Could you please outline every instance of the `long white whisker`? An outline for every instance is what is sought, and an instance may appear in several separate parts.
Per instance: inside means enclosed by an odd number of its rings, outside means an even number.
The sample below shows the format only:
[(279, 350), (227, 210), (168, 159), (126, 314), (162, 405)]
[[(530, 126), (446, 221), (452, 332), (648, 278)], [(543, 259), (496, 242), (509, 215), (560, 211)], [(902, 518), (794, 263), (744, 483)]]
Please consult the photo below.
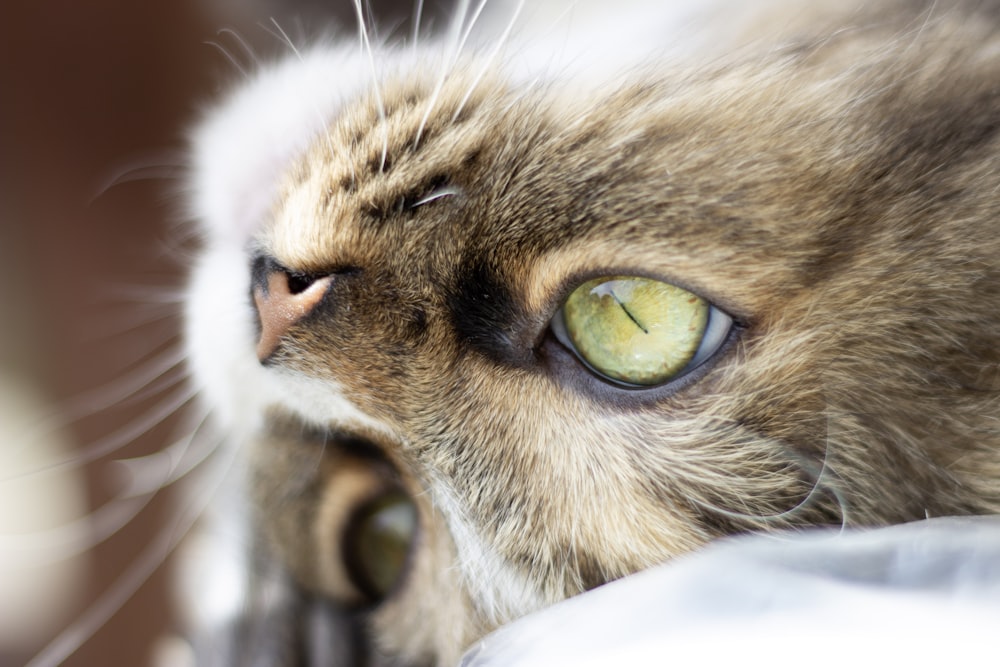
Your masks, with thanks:
[(218, 42), (212, 40), (209, 40), (202, 42), (206, 45), (212, 47), (221, 53), (229, 62), (232, 66), (238, 70), (241, 76), (246, 80), (250, 78), (249, 73), (230, 51)]
[(23, 559), (32, 567), (69, 559), (92, 548), (108, 538), (130, 522), (149, 504), (152, 496), (136, 496), (113, 499), (84, 516), (55, 527), (26, 534), (0, 534), (0, 550), (6, 553), (28, 552), (28, 556)]
[(462, 28), (465, 24), (468, 15), (470, 4), (470, 0), (459, 0), (453, 13), (454, 17), (449, 28), (449, 32), (447, 42), (450, 46), (449, 51), (454, 52), (461, 36)]
[(45, 563), (69, 559), (107, 540), (135, 518), (150, 503), (157, 493), (182, 479), (209, 457), (220, 443), (210, 442), (196, 448), (192, 447), (208, 418), (207, 411), (188, 434), (160, 451), (146, 456), (116, 461), (129, 476), (129, 483), (126, 489), (100, 507), (77, 519), (53, 528), (22, 535), (0, 535), (0, 551), (10, 552), (23, 551), (34, 552), (29, 559), (33, 567)]
[[(86, 343), (111, 339), (122, 339), (141, 329), (147, 329), (143, 333), (143, 340), (148, 342), (148, 349), (157, 349), (177, 338), (176, 326), (162, 327), (163, 322), (169, 321), (173, 324), (178, 316), (176, 304), (170, 303), (146, 303), (129, 310), (105, 316), (89, 324), (80, 334), (81, 342)], [(158, 324), (162, 325), (149, 332), (149, 328)]]
[(456, 44), (453, 58), (453, 62), (458, 58), (486, 6), (490, 0), (481, 0), (477, 6), (475, 11), (469, 20), (461, 37), (460, 41)]
[(142, 399), (156, 392), (149, 389), (164, 378), (171, 378), (168, 386), (175, 384), (186, 376), (186, 371), (182, 366), (186, 358), (185, 351), (179, 346), (169, 348), (153, 357), (140, 359), (133, 364), (139, 372), (128, 371), (118, 378), (101, 387), (86, 392), (70, 403), (62, 406), (60, 411), (74, 419), (102, 411), (117, 405), (125, 405), (137, 399)]
[(789, 509), (769, 515), (756, 515), (732, 511), (695, 500), (695, 503), (723, 516), (740, 520), (751, 520), (763, 522), (778, 522), (808, 508), (813, 498), (821, 492), (832, 493), (836, 499), (840, 511), (841, 531), (845, 529), (847, 524), (847, 509), (840, 491), (834, 486), (824, 485), (824, 479), (827, 475), (828, 467), (830, 436), (829, 438), (829, 417), (827, 423), (827, 436), (824, 442), (824, 452), (820, 469), (814, 476), (814, 481), (806, 495)]
[(113, 406), (122, 406), (154, 396), (179, 383), (186, 377), (186, 371), (179, 367), (184, 357), (179, 354), (161, 354), (154, 365), (149, 365), (151, 372), (119, 379), (103, 387), (91, 391), (61, 405), (49, 413), (43, 413), (24, 427), (24, 431), (11, 439), (7, 445), (12, 450), (27, 447), (46, 435), (64, 429), (70, 424), (84, 418), (101, 412)]
[[(183, 303), (187, 294), (187, 290), (179, 287), (170, 287), (162, 285), (156, 285), (133, 283), (114, 285), (111, 294), (121, 299), (131, 301), (139, 305), (156, 304), (166, 304), (177, 306)], [(176, 307), (172, 312), (177, 313)]]
[(418, 146), (425, 130), (426, 126), (434, 107), (447, 79), (447, 68), (446, 68), (437, 82), (434, 90), (429, 98), (424, 114), (414, 136), (413, 145), (415, 149)]
[(455, 10), (453, 19), (449, 28), (449, 35), (447, 41), (450, 46), (447, 50), (450, 55), (441, 68), (441, 73), (430, 96), (423, 116), (415, 134), (413, 143), (414, 147), (418, 146), (425, 130), (427, 122), (434, 108), (450, 72), (454, 60), (459, 52), (463, 25), (469, 10), (469, 0), (460, 0)]
[(113, 173), (104, 178), (95, 188), (89, 203), (93, 204), (110, 190), (122, 184), (144, 180), (181, 180), (187, 173), (185, 156), (175, 151), (167, 150), (156, 154), (150, 154), (148, 158), (136, 158), (131, 163), (121, 166)]
[[(333, 139), (330, 133), (329, 123), (329, 119), (323, 115), (318, 107), (314, 104), (313, 109), (319, 122), (319, 125), (322, 129), (324, 139), (331, 156), (335, 156), (334, 144)], [(305, 59), (287, 34), (278, 23), (276, 19), (272, 17), (271, 21), (278, 33), (268, 30), (265, 25), (264, 29), (274, 34), (286, 44), (299, 61), (300, 63), (304, 63)]]
[(155, 379), (146, 386), (122, 400), (122, 401), (116, 405), (123, 407), (129, 406), (162, 394), (185, 381), (188, 377), (188, 372), (186, 368), (178, 366)]
[(422, 18), (423, 8), (424, 5), (423, 0), (416, 0), (414, 13), (411, 43), (411, 49), (412, 53), (416, 54), (418, 48), (419, 36)]
[(81, 466), (99, 459), (123, 447), (149, 431), (175, 413), (194, 398), (197, 392), (189, 388), (179, 392), (168, 401), (160, 405), (157, 410), (145, 414), (141, 417), (131, 421), (110, 435), (89, 445), (82, 451), (63, 460), (41, 466), (31, 470), (0, 479), (0, 481), (28, 478), (37, 475), (48, 474), (64, 470), (68, 468)]
[(451, 27), (449, 40), (451, 44), (449, 59), (444, 65), (441, 75), (436, 83), (435, 88), (428, 100), (425, 111), (418, 126), (414, 139), (414, 147), (418, 146), (445, 84), (459, 58), (464, 46), (472, 31), (488, 0), (481, 0), (472, 16), (463, 30), (469, 7), (469, 0), (463, 0), (459, 5), (459, 9), (456, 18)]
[(270, 21), (277, 31), (277, 36), (285, 43), (300, 62), (303, 61), (302, 55), (288, 35), (273, 16)]
[(373, 90), (375, 95), (383, 142), (380, 166), (380, 172), (384, 170), (387, 158), (389, 139), (385, 108), (382, 93), (374, 60), (373, 50), (370, 41), (361, 0), (354, 0), (353, 4), (355, 9), (359, 31), (359, 37), (362, 51), (367, 57), (372, 77)]
[(255, 51), (238, 32), (230, 28), (222, 28), (216, 33), (219, 35), (227, 35), (237, 42), (242, 48), (245, 54), (254, 65), (259, 66), (260, 61)]
[[(107, 315), (89, 324), (79, 335), (82, 344), (97, 344), (102, 341), (117, 340), (141, 339), (150, 352), (150, 356), (166, 349), (173, 349), (179, 347), (177, 327), (178, 314), (175, 304), (164, 304), (150, 303), (140, 305), (131, 310)], [(129, 367), (137, 366), (135, 361), (122, 360)]]
[(524, 6), (526, 0), (520, 0), (509, 22), (494, 48), (487, 57), (482, 67), (474, 78), (467, 91), (458, 105), (451, 119), (452, 123), (456, 120), (493, 61), (505, 45)]
[(125, 459), (118, 459), (112, 463), (119, 467), (129, 479), (128, 487), (121, 493), (122, 497), (145, 495), (174, 484), (203, 462), (212, 452), (212, 448), (205, 446), (195, 447), (196, 440), (210, 415), (206, 412), (191, 430), (190, 434), (151, 454)]
[(171, 528), (164, 527), (131, 565), (102, 596), (30, 661), (25, 667), (55, 667), (64, 661), (99, 630), (150, 577), (163, 563), (188, 533), (196, 521), (203, 513), (225, 479), (235, 460), (237, 448), (218, 448), (230, 455), (220, 458), (216, 465), (217, 471), (210, 466), (204, 474), (207, 481), (198, 496), (199, 500), (188, 505)]

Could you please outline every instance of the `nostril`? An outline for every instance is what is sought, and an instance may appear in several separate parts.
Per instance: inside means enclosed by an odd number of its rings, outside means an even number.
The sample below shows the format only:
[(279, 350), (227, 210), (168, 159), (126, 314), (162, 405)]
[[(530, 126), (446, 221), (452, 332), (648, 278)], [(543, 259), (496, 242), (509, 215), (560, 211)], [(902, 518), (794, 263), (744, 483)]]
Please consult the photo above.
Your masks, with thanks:
[(252, 297), (257, 312), (260, 331), (256, 350), (258, 359), (262, 362), (272, 356), (292, 326), (311, 313), (324, 298), (333, 279), (332, 275), (316, 276), (288, 271), (271, 260), (266, 259), (254, 262)]
[(294, 295), (304, 292), (320, 278), (306, 274), (291, 273), (287, 273), (287, 284), (289, 292)]

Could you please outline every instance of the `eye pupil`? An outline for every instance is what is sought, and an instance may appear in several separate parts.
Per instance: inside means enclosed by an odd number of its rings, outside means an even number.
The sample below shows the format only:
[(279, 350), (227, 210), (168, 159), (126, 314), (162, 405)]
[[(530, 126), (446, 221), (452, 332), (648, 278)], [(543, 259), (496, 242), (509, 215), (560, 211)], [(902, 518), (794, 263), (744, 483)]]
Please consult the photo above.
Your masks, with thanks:
[(403, 573), (416, 531), (417, 519), (415, 507), (409, 497), (402, 493), (394, 491), (379, 497), (361, 507), (354, 516), (347, 531), (344, 544), (346, 565), (354, 584), (374, 602), (381, 600), (393, 590)]

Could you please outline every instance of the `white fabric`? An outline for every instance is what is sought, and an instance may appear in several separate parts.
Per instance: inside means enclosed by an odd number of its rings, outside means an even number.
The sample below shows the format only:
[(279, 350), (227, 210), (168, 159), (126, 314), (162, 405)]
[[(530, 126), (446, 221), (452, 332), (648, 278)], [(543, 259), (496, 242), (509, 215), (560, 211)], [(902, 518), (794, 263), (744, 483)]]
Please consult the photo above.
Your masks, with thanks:
[(705, 665), (742, 663), (776, 665), (1000, 665), (1000, 517), (934, 519), (876, 530), (824, 531), (724, 539), (701, 551), (588, 592), (503, 627), (470, 649), (460, 664), (464, 667), (529, 667), (545, 665)]

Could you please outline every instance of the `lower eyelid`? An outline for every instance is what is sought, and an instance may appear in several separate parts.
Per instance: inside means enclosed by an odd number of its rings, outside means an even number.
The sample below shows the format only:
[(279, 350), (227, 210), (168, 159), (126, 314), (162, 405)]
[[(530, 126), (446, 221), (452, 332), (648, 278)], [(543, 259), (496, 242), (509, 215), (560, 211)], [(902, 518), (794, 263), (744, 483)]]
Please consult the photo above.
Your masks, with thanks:
[(607, 380), (585, 366), (573, 351), (556, 338), (550, 327), (549, 332), (539, 347), (539, 360), (553, 380), (563, 390), (578, 393), (595, 403), (612, 409), (618, 414), (635, 410), (656, 409), (664, 401), (682, 393), (688, 395), (725, 359), (738, 348), (736, 344), (746, 327), (734, 318), (726, 336), (714, 352), (684, 374), (663, 384), (654, 386), (629, 386)]

